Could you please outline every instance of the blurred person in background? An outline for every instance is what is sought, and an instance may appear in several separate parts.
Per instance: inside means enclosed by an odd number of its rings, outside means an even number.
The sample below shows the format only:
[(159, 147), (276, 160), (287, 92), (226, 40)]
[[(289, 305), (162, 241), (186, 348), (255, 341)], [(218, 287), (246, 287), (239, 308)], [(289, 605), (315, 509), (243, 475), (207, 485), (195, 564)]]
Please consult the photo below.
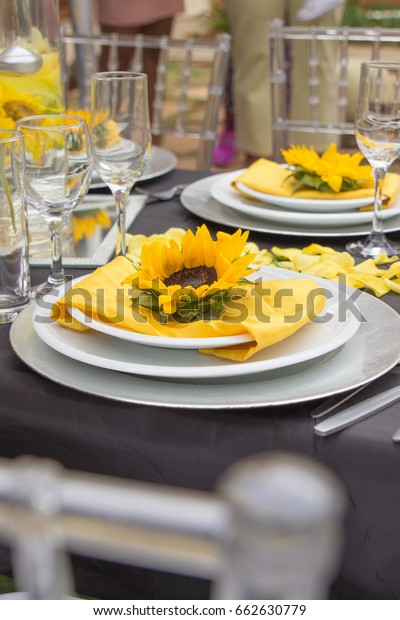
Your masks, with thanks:
[[(174, 17), (184, 10), (183, 0), (98, 0), (98, 18), (102, 33), (115, 33), (123, 35), (133, 35), (140, 34), (152, 36), (170, 36), (172, 28)], [(143, 72), (148, 75), (148, 88), (150, 108), (150, 115), (152, 115), (152, 104), (154, 97), (157, 65), (159, 53), (159, 49), (144, 49), (143, 54)], [(132, 56), (132, 48), (118, 47), (119, 70), (126, 71), (129, 67)], [(107, 70), (108, 49), (103, 48), (100, 66), (102, 71)]]
[[(278, 18), (288, 25), (340, 26), (343, 12), (343, 0), (224, 0), (233, 40), (233, 91), (235, 138), (237, 146), (245, 154), (245, 164), (249, 165), (260, 157), (271, 158), (272, 148), (269, 75), (270, 71), (270, 59), (267, 35), (269, 22)], [(336, 95), (335, 84), (332, 76), (336, 70), (336, 42), (322, 41), (320, 52), (320, 103), (322, 114), (325, 109), (328, 119), (334, 114), (329, 112), (330, 108), (336, 109)], [(296, 105), (301, 117), (305, 118), (308, 111), (308, 99), (304, 98), (305, 86), (308, 82), (308, 45), (299, 43), (291, 59), (293, 78), (291, 88), (291, 99)], [(318, 150), (324, 150), (333, 139), (311, 133), (310, 142)]]

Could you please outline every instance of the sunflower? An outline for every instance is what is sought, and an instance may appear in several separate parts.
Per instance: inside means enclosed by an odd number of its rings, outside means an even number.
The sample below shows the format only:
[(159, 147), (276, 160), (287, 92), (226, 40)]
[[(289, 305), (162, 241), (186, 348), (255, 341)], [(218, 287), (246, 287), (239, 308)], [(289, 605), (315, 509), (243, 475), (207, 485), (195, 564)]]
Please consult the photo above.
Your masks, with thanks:
[(206, 226), (202, 225), (194, 234), (190, 229), (185, 233), (180, 244), (171, 238), (168, 243), (158, 240), (142, 247), (141, 264), (136, 273), (125, 280), (124, 284), (129, 283), (132, 288), (131, 294), (133, 306), (140, 306), (155, 312), (162, 323), (171, 320), (179, 322), (189, 322), (200, 319), (207, 320), (220, 318), (228, 306), (230, 301), (244, 296), (247, 291), (239, 286), (245, 282), (245, 277), (256, 270), (247, 268), (256, 255), (249, 253), (242, 256), (249, 232), (243, 232), (239, 229), (232, 235), (218, 231), (216, 240), (213, 240)]
[(3, 129), (11, 129), (15, 128), (16, 121), (26, 116), (40, 114), (43, 109), (40, 104), (40, 99), (27, 93), (20, 93), (12, 84), (0, 79), (0, 127)]
[(320, 157), (311, 146), (310, 150), (304, 146), (292, 146), (287, 150), (282, 150), (282, 154), (292, 171), (292, 175), (297, 181), (293, 188), (293, 192), (306, 187), (310, 187), (314, 189), (336, 193), (340, 192), (373, 187), (372, 168), (368, 165), (360, 165), (364, 156), (359, 152), (352, 155), (338, 153), (335, 144), (331, 144)]

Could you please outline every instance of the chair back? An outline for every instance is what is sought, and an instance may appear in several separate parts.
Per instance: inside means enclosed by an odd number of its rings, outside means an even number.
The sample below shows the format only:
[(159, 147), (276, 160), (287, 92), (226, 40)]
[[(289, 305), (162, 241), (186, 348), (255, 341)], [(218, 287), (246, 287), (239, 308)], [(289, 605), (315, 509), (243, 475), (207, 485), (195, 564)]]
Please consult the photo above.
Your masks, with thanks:
[[(268, 32), (271, 67), (270, 77), (271, 93), (271, 110), (273, 149), (273, 154), (276, 161), (282, 161), (281, 149), (287, 149), (292, 143), (301, 144), (302, 137), (312, 143), (311, 134), (329, 135), (344, 148), (356, 149), (354, 137), (354, 118), (356, 107), (361, 62), (369, 60), (400, 60), (399, 44), (400, 40), (400, 29), (358, 28), (326, 28), (310, 26), (294, 27), (284, 26), (282, 21), (278, 19), (271, 21)], [(321, 103), (324, 85), (322, 79), (327, 66), (323, 64), (322, 56), (326, 53), (327, 42), (333, 49), (334, 64), (329, 75), (329, 80), (334, 89), (327, 106), (323, 107)], [(301, 93), (303, 99), (301, 106), (297, 96), (293, 97), (292, 89), (294, 78), (294, 59), (298, 58), (299, 53), (306, 55), (306, 64)], [(303, 112), (303, 116), (298, 114), (299, 106)]]
[(213, 584), (212, 597), (219, 599), (325, 599), (341, 558), (345, 493), (337, 478), (324, 466), (300, 455), (273, 452), (249, 457), (235, 464), (224, 473), (214, 493), (177, 488), (64, 470), (58, 462), (24, 456), (13, 460), (0, 459), (0, 543), (10, 546), (16, 586), (26, 598), (59, 599), (71, 596), (74, 588), (69, 553), (211, 580)]
[[(112, 34), (94, 36), (62, 34), (62, 45), (64, 62), (65, 90), (67, 106), (90, 108), (90, 76), (98, 70), (101, 48), (108, 47), (108, 71), (118, 70), (118, 47), (131, 47), (133, 54), (131, 70), (143, 72), (143, 52), (147, 49), (159, 50), (154, 99), (152, 103), (152, 132), (154, 136), (174, 136), (182, 139), (182, 144), (187, 148), (192, 138), (197, 157), (197, 168), (201, 170), (210, 170), (219, 121), (219, 115), (225, 86), (230, 50), (231, 38), (229, 34), (222, 34), (211, 40), (200, 40), (192, 38), (184, 40), (173, 39), (167, 36), (156, 37), (139, 34), (132, 36)], [(70, 75), (68, 65), (75, 56), (80, 58), (77, 68), (80, 89), (78, 102), (77, 95), (70, 87)]]

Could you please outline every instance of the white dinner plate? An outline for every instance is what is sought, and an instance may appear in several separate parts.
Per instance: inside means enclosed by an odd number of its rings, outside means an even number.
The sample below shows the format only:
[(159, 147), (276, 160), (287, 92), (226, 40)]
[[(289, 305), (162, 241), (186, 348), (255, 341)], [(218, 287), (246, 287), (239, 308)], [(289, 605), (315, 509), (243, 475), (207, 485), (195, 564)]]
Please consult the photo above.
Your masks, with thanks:
[[(144, 171), (139, 181), (146, 181), (163, 175), (169, 172), (175, 168), (177, 163), (177, 158), (172, 152), (164, 148), (157, 146), (153, 146), (151, 152), (150, 157), (146, 164)], [(106, 184), (93, 172), (92, 176), (91, 189), (106, 187)]]
[[(214, 199), (238, 212), (269, 222), (273, 222), (304, 226), (313, 228), (322, 226), (329, 227), (354, 225), (372, 222), (373, 211), (354, 211), (334, 213), (309, 213), (302, 211), (283, 209), (272, 204), (268, 205), (259, 201), (248, 198), (232, 187), (231, 182), (237, 177), (238, 171), (224, 174), (210, 186), (210, 194)], [(382, 210), (382, 219), (387, 219), (400, 214), (400, 195), (389, 208)]]
[[(347, 237), (368, 235), (371, 231), (371, 223), (363, 224), (328, 226), (318, 226), (311, 228), (307, 225), (294, 225), (289, 222), (276, 222), (254, 217), (247, 213), (234, 210), (211, 197), (210, 190), (215, 181), (227, 173), (209, 176), (192, 183), (185, 188), (180, 197), (181, 203), (186, 209), (199, 218), (234, 228), (239, 228), (262, 232), (289, 236), (310, 237)], [(385, 221), (384, 232), (392, 232), (400, 230), (400, 214)]]
[(80, 392), (117, 401), (144, 405), (190, 409), (229, 410), (240, 410), (245, 416), (248, 409), (292, 404), (330, 396), (334, 394), (352, 390), (383, 375), (396, 365), (400, 357), (400, 316), (385, 303), (369, 294), (358, 292), (357, 304), (364, 318), (356, 334), (346, 343), (334, 351), (318, 359), (264, 373), (198, 382), (160, 379), (131, 375), (89, 365), (63, 355), (47, 346), (34, 332), (32, 320), (33, 303), (20, 313), (11, 326), (10, 339), (14, 352), (26, 365), (47, 379)]
[[(317, 358), (339, 347), (352, 337), (359, 327), (359, 319), (352, 313), (348, 313), (343, 316), (339, 306), (339, 297), (341, 293), (337, 284), (318, 278), (312, 278), (326, 290), (328, 299), (325, 309), (318, 319), (304, 326), (291, 336), (276, 344), (259, 351), (246, 362), (234, 362), (217, 357), (203, 354), (194, 350), (170, 349), (151, 347), (126, 341), (91, 330), (85, 333), (75, 331), (61, 326), (50, 318), (52, 302), (59, 294), (57, 290), (52, 298), (49, 294), (35, 307), (33, 319), (34, 330), (47, 345), (65, 355), (89, 364), (122, 372), (147, 376), (175, 379), (197, 379), (236, 376), (263, 372)], [(258, 273), (265, 279), (277, 279), (304, 278), (302, 274), (296, 274), (277, 268), (262, 267)]]
[[(176, 338), (155, 336), (143, 334), (109, 324), (103, 323), (88, 316), (76, 308), (69, 306), (68, 310), (75, 320), (96, 331), (102, 333), (130, 342), (156, 347), (180, 349), (216, 348), (236, 345), (252, 341), (252, 337), (248, 334), (241, 334), (229, 336), (224, 336), (204, 338)], [(82, 276), (73, 281), (74, 286), (88, 276)]]
[[(324, 212), (333, 213), (341, 211), (350, 211), (373, 204), (373, 196), (348, 199), (335, 199), (333, 193), (331, 198), (327, 199), (307, 198), (299, 198), (283, 196), (279, 196), (255, 190), (243, 183), (239, 182), (236, 185), (241, 191), (246, 192), (249, 196), (266, 203), (274, 205), (283, 208), (298, 211), (322, 213)], [(245, 171), (245, 169), (237, 171), (237, 176)]]

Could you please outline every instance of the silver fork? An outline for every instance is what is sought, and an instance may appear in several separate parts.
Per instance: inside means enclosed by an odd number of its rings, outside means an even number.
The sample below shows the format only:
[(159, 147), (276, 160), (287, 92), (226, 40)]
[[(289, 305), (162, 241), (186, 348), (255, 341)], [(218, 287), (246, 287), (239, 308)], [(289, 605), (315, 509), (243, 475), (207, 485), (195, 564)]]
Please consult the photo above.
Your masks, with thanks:
[(315, 408), (310, 412), (310, 416), (315, 419), (319, 419), (327, 415), (346, 402), (369, 385), (372, 382), (368, 382), (345, 395), (341, 394), (330, 397)]
[(166, 190), (156, 192), (144, 189), (140, 187), (135, 187), (134, 190), (139, 193), (147, 196), (152, 199), (160, 201), (167, 201), (178, 195), (185, 189), (186, 185), (184, 184), (178, 184)]

